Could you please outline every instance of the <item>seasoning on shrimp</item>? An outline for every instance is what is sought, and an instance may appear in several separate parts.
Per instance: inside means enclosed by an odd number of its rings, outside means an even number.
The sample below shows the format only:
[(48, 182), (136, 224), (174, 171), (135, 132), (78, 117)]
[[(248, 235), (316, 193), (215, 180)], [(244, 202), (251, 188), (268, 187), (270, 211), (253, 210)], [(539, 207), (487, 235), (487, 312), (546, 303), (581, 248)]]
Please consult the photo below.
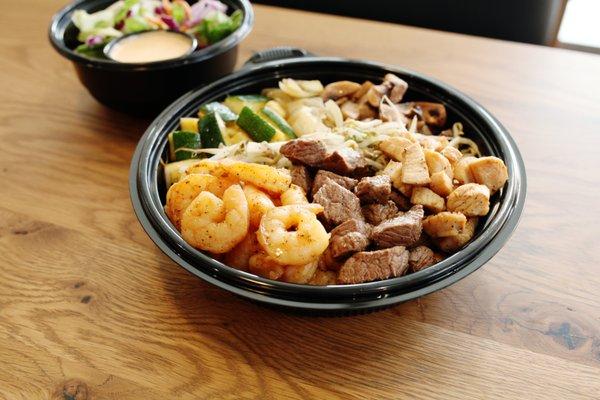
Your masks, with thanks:
[(186, 242), (199, 249), (219, 254), (229, 252), (246, 237), (249, 229), (249, 213), (247, 201), (241, 186), (236, 184), (225, 190), (222, 200), (211, 192), (203, 191), (197, 196), (186, 209), (181, 219), (181, 234)]
[(317, 207), (310, 208), (302, 205), (288, 205), (270, 209), (263, 217), (257, 235), (259, 242), (267, 253), (281, 264), (292, 265), (301, 265), (316, 261), (327, 247), (329, 242), (329, 235), (316, 216)]

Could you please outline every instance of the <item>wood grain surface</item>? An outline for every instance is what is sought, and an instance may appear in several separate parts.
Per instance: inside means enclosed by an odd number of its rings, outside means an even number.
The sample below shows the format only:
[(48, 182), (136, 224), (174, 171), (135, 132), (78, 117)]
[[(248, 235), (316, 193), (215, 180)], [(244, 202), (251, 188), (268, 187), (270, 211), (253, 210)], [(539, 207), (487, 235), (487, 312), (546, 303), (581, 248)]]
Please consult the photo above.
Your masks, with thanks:
[(194, 278), (164, 256), (144, 234), (131, 209), (128, 192), (128, 168), (133, 149), (149, 121), (129, 117), (100, 106), (80, 85), (70, 64), (52, 50), (45, 35), (49, 18), (63, 4), (61, 0), (3, 2), (0, 36), (0, 399), (238, 399), (347, 398), (528, 399), (600, 399), (600, 73), (600, 56), (385, 24), (257, 6), (255, 29), (241, 47), (240, 65), (253, 51), (279, 45), (298, 45), (318, 54), (368, 59), (404, 66), (438, 78), (462, 90), (491, 110), (510, 129), (524, 156), (529, 180), (528, 198), (521, 224), (508, 244), (485, 267), (450, 288), (382, 312), (350, 318), (318, 318), (289, 315), (250, 303)]

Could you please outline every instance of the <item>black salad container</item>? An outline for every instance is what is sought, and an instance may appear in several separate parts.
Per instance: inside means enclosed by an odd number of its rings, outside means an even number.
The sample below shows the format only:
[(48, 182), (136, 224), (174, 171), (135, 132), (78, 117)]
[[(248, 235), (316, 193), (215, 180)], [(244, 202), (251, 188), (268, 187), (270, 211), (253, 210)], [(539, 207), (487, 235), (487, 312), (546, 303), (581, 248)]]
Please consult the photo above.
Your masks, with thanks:
[[(248, 299), (271, 305), (308, 313), (346, 315), (386, 307), (436, 291), (456, 282), (479, 268), (501, 249), (516, 227), (524, 206), (526, 191), (526, 176), (523, 161), (515, 143), (505, 128), (487, 111), (472, 99), (444, 83), (403, 68), (364, 61), (309, 56), (301, 57), (303, 51), (279, 49), (256, 55), (239, 71), (179, 98), (155, 119), (140, 140), (132, 160), (130, 174), (130, 193), (135, 212), (145, 230), (158, 247), (175, 262), (203, 280)], [(481, 220), (475, 238), (459, 251), (434, 266), (412, 274), (382, 281), (350, 285), (310, 286), (273, 281), (231, 268), (193, 248), (184, 241), (168, 219), (163, 209), (165, 191), (161, 161), (166, 156), (167, 134), (177, 126), (180, 117), (195, 115), (200, 105), (206, 102), (223, 99), (227, 94), (256, 92), (265, 87), (274, 86), (281, 78), (318, 79), (325, 83), (345, 79), (361, 82), (365, 80), (380, 81), (387, 72), (396, 74), (409, 83), (409, 90), (405, 98), (436, 101), (446, 104), (450, 121), (462, 121), (468, 136), (476, 141), (484, 153), (502, 158), (508, 167), (509, 177), (507, 184), (492, 197), (490, 214)]]
[(229, 8), (229, 13), (240, 8), (245, 15), (240, 28), (219, 42), (181, 58), (157, 62), (134, 64), (126, 64), (107, 59), (92, 59), (73, 51), (78, 44), (77, 38), (78, 30), (71, 21), (73, 12), (79, 8), (91, 13), (106, 8), (115, 0), (78, 0), (65, 7), (53, 16), (49, 29), (49, 38), (52, 45), (60, 54), (71, 61), (81, 82), (98, 101), (112, 108), (128, 113), (140, 115), (154, 115), (187, 91), (204, 83), (211, 82), (232, 72), (237, 60), (238, 45), (248, 34), (252, 28), (254, 16), (252, 8), (248, 0), (222, 0)]

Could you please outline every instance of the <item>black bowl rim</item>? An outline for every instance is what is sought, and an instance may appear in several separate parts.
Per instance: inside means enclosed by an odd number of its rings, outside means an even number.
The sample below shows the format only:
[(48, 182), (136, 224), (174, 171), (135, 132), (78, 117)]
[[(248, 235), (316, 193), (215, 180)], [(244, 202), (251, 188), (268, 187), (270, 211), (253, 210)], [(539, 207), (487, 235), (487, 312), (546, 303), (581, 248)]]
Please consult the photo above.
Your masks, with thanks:
[(249, 0), (230, 0), (239, 4), (239, 8), (243, 10), (244, 16), (241, 26), (231, 34), (218, 42), (180, 58), (146, 63), (122, 63), (109, 59), (94, 59), (83, 56), (68, 48), (64, 42), (64, 31), (71, 21), (70, 14), (84, 3), (100, 0), (77, 0), (60, 9), (52, 18), (48, 30), (48, 36), (51, 43), (57, 52), (71, 61), (86, 65), (87, 67), (107, 70), (130, 71), (151, 71), (178, 67), (203, 61), (223, 53), (238, 45), (252, 30), (254, 19), (254, 12)]
[[(468, 96), (447, 84), (407, 69), (395, 66), (367, 61), (332, 57), (307, 57), (303, 58), (272, 61), (258, 65), (246, 67), (213, 83), (184, 95), (163, 111), (152, 123), (139, 141), (132, 159), (130, 174), (130, 192), (134, 211), (148, 235), (163, 252), (186, 270), (210, 283), (247, 298), (279, 306), (310, 310), (353, 310), (377, 308), (412, 299), (440, 289), (458, 281), (479, 268), (498, 252), (516, 228), (524, 206), (526, 193), (526, 175), (523, 161), (515, 142), (501, 123), (484, 108)], [(163, 207), (148, 211), (150, 191), (141, 167), (143, 163), (142, 156), (154, 143), (149, 141), (153, 134), (159, 139), (157, 125), (179, 111), (201, 93), (206, 93), (226, 82), (233, 81), (258, 70), (272, 69), (276, 70), (280, 67), (315, 62), (354, 63), (391, 72), (410, 75), (450, 94), (468, 107), (492, 128), (494, 137), (509, 156), (506, 160), (509, 170), (509, 178), (506, 197), (486, 231), (458, 252), (450, 256), (435, 266), (409, 275), (380, 281), (350, 285), (310, 286), (274, 281), (234, 269), (194, 249), (182, 240), (177, 231), (164, 215)], [(219, 277), (190, 263), (184, 256), (190, 251), (203, 268), (207, 266), (220, 273)], [(410, 284), (415, 288), (411, 291), (394, 294), (394, 287)], [(287, 296), (277, 297), (272, 291), (283, 293)]]

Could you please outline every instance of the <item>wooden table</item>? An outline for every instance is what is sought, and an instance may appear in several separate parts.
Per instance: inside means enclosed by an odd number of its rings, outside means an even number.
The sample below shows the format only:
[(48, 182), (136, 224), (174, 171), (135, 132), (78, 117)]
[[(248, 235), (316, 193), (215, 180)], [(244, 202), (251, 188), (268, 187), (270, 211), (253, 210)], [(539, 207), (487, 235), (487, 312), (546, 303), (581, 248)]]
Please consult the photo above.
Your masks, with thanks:
[(241, 47), (240, 64), (255, 50), (277, 45), (299, 45), (319, 54), (369, 59), (405, 66), (444, 80), (479, 100), (509, 128), (523, 153), (530, 183), (525, 213), (513, 238), (487, 266), (449, 288), (383, 312), (348, 318), (319, 318), (288, 315), (255, 305), (213, 287), (188, 274), (160, 252), (141, 229), (131, 209), (128, 191), (128, 168), (133, 149), (148, 122), (108, 110), (93, 100), (79, 83), (70, 65), (50, 48), (45, 34), (49, 18), (63, 1), (24, 1), (3, 3), (3, 22), (0, 26), (0, 136), (0, 399), (63, 398), (64, 386), (76, 387), (90, 399), (243, 398), (268, 399), (295, 398), (600, 399), (600, 186), (598, 153), (600, 146), (600, 56), (377, 23), (257, 6), (255, 29)]

